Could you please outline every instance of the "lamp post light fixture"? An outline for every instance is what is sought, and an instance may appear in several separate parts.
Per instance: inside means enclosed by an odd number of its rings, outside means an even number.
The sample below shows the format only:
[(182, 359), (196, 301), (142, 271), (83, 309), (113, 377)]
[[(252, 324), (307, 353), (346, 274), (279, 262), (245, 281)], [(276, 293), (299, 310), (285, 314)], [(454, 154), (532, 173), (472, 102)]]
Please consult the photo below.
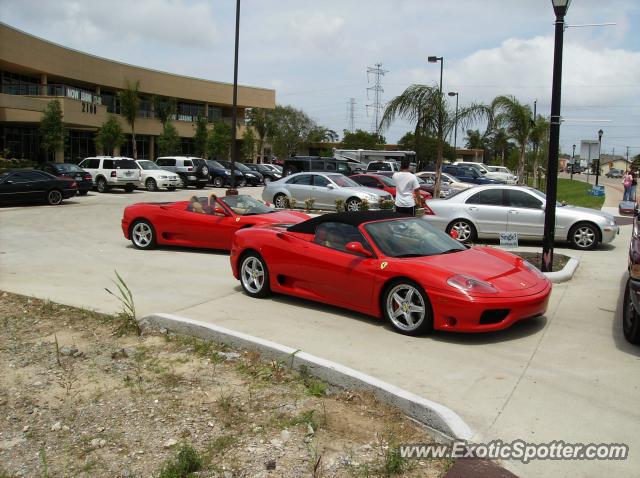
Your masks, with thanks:
[(441, 65), (440, 72), (440, 77), (439, 90), (442, 95), (443, 81), (443, 71), (444, 57), (430, 56), (428, 58), (428, 62), (433, 63), (440, 61)]
[(227, 195), (237, 195), (235, 176), (235, 163), (237, 159), (237, 144), (236, 140), (237, 130), (237, 100), (238, 78), (238, 63), (239, 41), (240, 11), (240, 0), (237, 0), (236, 7), (235, 43), (234, 62), (234, 71), (233, 94), (232, 106), (231, 153), (231, 168), (230, 187), (226, 192)]
[(598, 132), (599, 144), (599, 152), (597, 162), (596, 177), (595, 184), (597, 187), (600, 174), (600, 163), (601, 151), (602, 141), (603, 131), (601, 128)]
[(443, 147), (443, 115), (444, 99), (442, 95), (443, 91), (443, 71), (444, 57), (430, 56), (426, 59), (431, 63), (435, 63), (440, 62), (440, 72), (439, 95), (438, 122), (438, 156), (436, 160), (436, 169), (434, 190), (437, 195), (440, 189), (442, 158), (441, 152)]
[(573, 178), (575, 162), (575, 152), (576, 146), (574, 143), (572, 146), (573, 151), (572, 152), (571, 171), (571, 175), (570, 179), (572, 180)]
[(454, 96), (456, 97), (455, 118), (454, 142), (454, 154), (456, 154), (456, 160), (457, 158), (457, 140), (458, 118), (458, 108), (459, 92), (448, 92), (448, 96), (452, 97)]
[(546, 201), (541, 268), (542, 272), (551, 272), (553, 268), (553, 255), (555, 228), (557, 190), (560, 125), (562, 70), (563, 37), (565, 25), (564, 17), (572, 0), (551, 0), (556, 18), (555, 23), (555, 37), (551, 104), (549, 146), (547, 169), (548, 177), (546, 189)]

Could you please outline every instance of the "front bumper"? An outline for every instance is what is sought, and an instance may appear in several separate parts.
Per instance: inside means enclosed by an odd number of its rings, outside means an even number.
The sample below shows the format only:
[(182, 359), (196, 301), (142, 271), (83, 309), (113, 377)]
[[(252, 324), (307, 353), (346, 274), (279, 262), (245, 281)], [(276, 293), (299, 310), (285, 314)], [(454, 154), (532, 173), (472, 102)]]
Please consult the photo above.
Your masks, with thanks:
[(443, 330), (458, 332), (488, 332), (506, 329), (518, 321), (542, 315), (546, 312), (552, 287), (550, 282), (546, 281), (543, 285), (536, 288), (530, 294), (513, 297), (479, 297), (467, 298), (455, 292), (433, 291), (429, 292), (434, 315), (434, 329)]
[(613, 226), (607, 226), (603, 228), (602, 235), (602, 243), (608, 243), (613, 241), (615, 237), (619, 234), (619, 228), (618, 224)]

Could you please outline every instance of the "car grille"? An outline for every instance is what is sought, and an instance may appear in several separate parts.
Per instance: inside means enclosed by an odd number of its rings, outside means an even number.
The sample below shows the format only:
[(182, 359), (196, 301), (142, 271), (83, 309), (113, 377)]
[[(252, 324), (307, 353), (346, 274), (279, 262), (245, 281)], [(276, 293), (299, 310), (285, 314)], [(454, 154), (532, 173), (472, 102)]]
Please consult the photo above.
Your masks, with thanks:
[(479, 323), (481, 325), (485, 325), (494, 324), (498, 323), (502, 321), (506, 318), (510, 311), (509, 309), (490, 309), (484, 311), (481, 315)]

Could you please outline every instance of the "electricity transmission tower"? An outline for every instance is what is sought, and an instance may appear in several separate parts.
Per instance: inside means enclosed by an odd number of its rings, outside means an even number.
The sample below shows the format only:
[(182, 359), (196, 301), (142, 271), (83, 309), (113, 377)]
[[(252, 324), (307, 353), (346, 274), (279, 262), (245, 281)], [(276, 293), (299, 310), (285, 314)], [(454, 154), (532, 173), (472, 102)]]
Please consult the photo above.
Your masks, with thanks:
[(367, 67), (367, 79), (369, 83), (370, 75), (374, 76), (373, 86), (367, 88), (367, 97), (369, 100), (369, 91), (373, 92), (373, 103), (367, 105), (367, 113), (369, 108), (373, 108), (372, 133), (379, 133), (381, 113), (384, 107), (382, 106), (381, 95), (384, 91), (381, 82), (382, 77), (389, 71), (382, 69), (382, 63), (376, 63), (374, 67)]
[(349, 98), (347, 105), (347, 130), (352, 133), (355, 132), (355, 98)]

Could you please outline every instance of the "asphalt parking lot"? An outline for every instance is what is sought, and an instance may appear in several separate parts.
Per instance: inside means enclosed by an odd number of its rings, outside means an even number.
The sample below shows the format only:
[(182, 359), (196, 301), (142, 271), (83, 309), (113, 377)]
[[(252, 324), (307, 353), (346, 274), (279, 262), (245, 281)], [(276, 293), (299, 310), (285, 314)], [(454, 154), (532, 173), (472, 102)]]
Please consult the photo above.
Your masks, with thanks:
[[(636, 476), (640, 465), (640, 407), (640, 349), (626, 343), (621, 332), (621, 305), (626, 277), (626, 253), (632, 227), (625, 225), (613, 243), (591, 252), (566, 251), (582, 261), (572, 281), (555, 286), (546, 317), (523, 322), (503, 332), (479, 335), (436, 334), (422, 338), (403, 337), (375, 319), (344, 310), (281, 296), (265, 300), (248, 299), (231, 275), (228, 256), (225, 252), (171, 249), (139, 251), (123, 238), (119, 223), (125, 206), (134, 202), (180, 200), (203, 191), (190, 191), (92, 194), (70, 200), (60, 207), (39, 206), (0, 208), (0, 289), (107, 312), (118, 312), (119, 304), (104, 291), (118, 270), (133, 292), (139, 315), (162, 311), (210, 322), (278, 342), (346, 365), (438, 402), (457, 412), (476, 432), (475, 441), (521, 439), (533, 442), (627, 443), (631, 449), (628, 461), (539, 461), (523, 465), (514, 461), (503, 464), (520, 476)], [(259, 198), (260, 187), (242, 189)], [(224, 190), (206, 189), (207, 194)]]

